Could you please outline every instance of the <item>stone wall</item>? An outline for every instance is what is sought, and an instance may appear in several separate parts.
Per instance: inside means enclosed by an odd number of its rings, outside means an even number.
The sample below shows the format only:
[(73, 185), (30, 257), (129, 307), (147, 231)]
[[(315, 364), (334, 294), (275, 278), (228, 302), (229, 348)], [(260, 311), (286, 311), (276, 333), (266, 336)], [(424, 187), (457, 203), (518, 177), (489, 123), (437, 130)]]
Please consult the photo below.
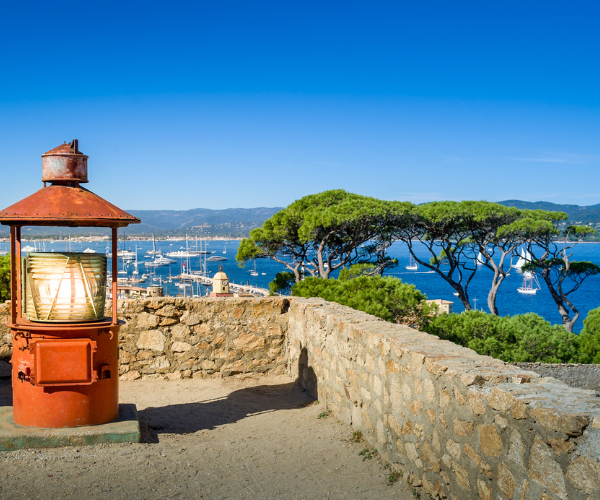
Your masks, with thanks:
[(250, 298), (208, 298), (196, 299), (174, 298), (155, 298), (149, 299), (119, 301), (119, 318), (127, 321), (120, 333), (120, 347), (119, 358), (121, 379), (128, 380), (155, 378), (166, 378), (171, 379), (271, 372), (284, 372), (286, 363), (285, 339), (288, 326), (288, 315), (289, 301), (284, 298), (254, 299)]
[[(119, 300), (118, 318), (125, 321), (120, 331), (119, 369), (122, 380), (157, 378), (174, 379), (196, 377), (210, 377), (269, 372), (274, 373), (285, 373), (286, 359), (286, 345), (285, 341), (288, 325), (289, 300), (282, 298), (255, 299), (251, 298), (203, 298), (199, 299), (181, 298), (156, 298), (137, 300)], [(0, 369), (7, 368), (11, 353), (11, 340), (10, 331), (4, 326), (0, 332)], [(9, 309), (2, 304), (0, 308), (0, 321), (8, 321)], [(105, 314), (112, 314), (109, 308)]]
[(556, 380), (501, 362), (404, 326), (390, 324), (346, 307), (316, 299), (293, 299), (291, 304), (288, 336), (290, 364), (289, 371), (341, 420), (362, 431), (370, 444), (376, 446), (383, 459), (401, 464), (405, 478), (415, 486), (422, 488), (433, 498), (492, 500), (497, 499), (523, 500), (600, 499), (600, 400), (596, 392), (571, 388)]
[(563, 382), (572, 387), (600, 391), (600, 365), (596, 364), (556, 364), (534, 363), (515, 363), (519, 368), (533, 371), (543, 377), (553, 377)]

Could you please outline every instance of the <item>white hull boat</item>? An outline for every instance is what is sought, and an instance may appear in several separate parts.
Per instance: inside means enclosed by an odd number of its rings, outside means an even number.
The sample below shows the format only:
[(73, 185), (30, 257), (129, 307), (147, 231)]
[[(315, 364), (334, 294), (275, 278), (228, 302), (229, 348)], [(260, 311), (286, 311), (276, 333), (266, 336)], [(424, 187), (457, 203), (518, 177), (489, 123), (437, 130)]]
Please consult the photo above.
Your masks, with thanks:
[(537, 279), (534, 273), (529, 272), (525, 272), (523, 280), (523, 285), (516, 290), (520, 293), (527, 295), (535, 295), (540, 288), (541, 288)]
[(410, 261), (409, 265), (405, 267), (408, 270), (414, 271), (418, 270), (418, 264), (411, 255), (410, 257)]

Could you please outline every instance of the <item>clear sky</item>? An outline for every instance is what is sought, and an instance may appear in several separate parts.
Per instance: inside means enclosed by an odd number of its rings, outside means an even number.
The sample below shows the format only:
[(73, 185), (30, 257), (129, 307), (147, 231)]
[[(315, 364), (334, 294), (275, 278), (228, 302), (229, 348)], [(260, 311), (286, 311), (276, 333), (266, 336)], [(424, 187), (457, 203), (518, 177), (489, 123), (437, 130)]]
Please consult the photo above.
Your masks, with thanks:
[(421, 202), (442, 199), (517, 199), (588, 205), (600, 203), (600, 2), (594, 1), (447, 1), (397, 2), (229, 1), (151, 1), (4, 2), (0, 16), (0, 165), (3, 182), (0, 209), (41, 188), (41, 153), (77, 137), (82, 151), (89, 156), (89, 188), (124, 209), (173, 209), (284, 206), (304, 195), (337, 188), (381, 198)]

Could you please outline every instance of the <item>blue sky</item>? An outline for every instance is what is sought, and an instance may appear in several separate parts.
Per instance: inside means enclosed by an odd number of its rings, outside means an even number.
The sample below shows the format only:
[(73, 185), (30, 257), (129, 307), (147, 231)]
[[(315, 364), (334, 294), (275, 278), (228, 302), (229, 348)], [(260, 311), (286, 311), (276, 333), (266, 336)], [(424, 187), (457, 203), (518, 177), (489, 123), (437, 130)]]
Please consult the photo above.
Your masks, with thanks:
[(5, 186), (0, 202), (5, 207), (41, 188), (41, 154), (66, 140), (79, 138), (81, 151), (89, 155), (90, 189), (125, 209), (173, 209), (284, 206), (304, 195), (337, 188), (381, 198), (422, 202), (440, 199), (518, 199), (587, 205), (600, 203), (600, 32), (597, 28), (600, 6), (597, 2), (447, 2), (299, 2), (293, 1), (151, 2), (22, 2), (3, 5), (0, 20), (0, 166)]

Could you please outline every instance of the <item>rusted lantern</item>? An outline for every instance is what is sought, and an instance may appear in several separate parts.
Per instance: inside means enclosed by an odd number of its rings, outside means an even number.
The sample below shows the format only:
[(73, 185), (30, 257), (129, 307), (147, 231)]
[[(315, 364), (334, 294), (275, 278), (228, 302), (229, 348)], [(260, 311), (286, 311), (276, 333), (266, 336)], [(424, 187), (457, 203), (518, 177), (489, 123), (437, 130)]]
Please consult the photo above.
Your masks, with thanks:
[[(13, 401), (13, 420), (23, 426), (53, 428), (103, 424), (118, 418), (118, 343), (119, 323), (117, 316), (117, 228), (141, 221), (79, 185), (87, 182), (87, 158), (78, 150), (78, 140), (63, 144), (42, 155), (44, 188), (0, 212), (0, 223), (10, 226), (11, 258), (11, 318), (7, 325), (11, 329), (13, 340), (12, 369)], [(21, 254), (21, 229), (25, 226), (112, 227), (112, 319), (104, 316), (107, 274), (106, 255), (80, 253), (30, 253), (24, 258)]]

